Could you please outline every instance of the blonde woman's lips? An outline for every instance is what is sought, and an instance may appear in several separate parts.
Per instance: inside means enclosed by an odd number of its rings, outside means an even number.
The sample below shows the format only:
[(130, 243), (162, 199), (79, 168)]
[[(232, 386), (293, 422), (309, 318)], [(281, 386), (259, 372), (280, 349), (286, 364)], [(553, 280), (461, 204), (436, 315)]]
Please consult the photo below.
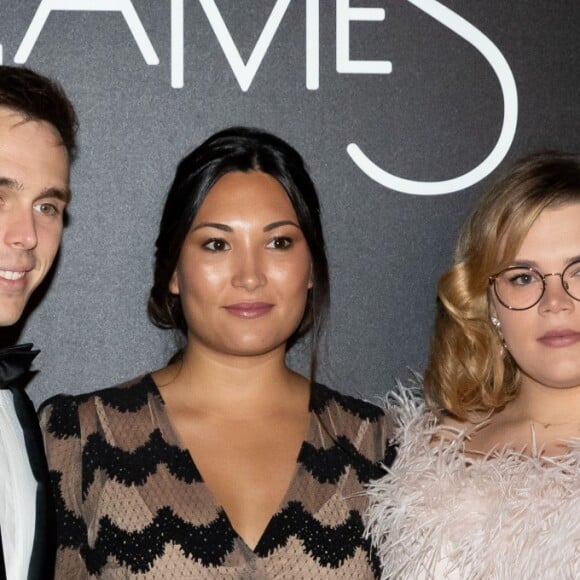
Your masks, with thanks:
[(568, 328), (564, 329), (555, 329), (547, 332), (538, 339), (538, 341), (545, 346), (556, 348), (570, 346), (580, 342), (580, 332)]

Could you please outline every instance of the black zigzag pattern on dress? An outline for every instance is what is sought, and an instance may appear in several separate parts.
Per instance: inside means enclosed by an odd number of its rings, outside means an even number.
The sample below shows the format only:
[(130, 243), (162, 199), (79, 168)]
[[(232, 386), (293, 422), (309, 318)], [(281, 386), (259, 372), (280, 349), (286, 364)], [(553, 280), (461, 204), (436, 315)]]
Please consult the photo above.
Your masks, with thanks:
[(50, 416), (47, 427), (48, 431), (55, 437), (59, 439), (66, 439), (70, 437), (80, 438), (80, 429), (78, 417), (78, 398), (70, 395), (58, 395), (49, 399), (42, 404), (39, 409), (39, 414), (42, 414), (45, 407), (52, 407)]
[(382, 409), (370, 403), (360, 399), (334, 391), (323, 385), (316, 383), (312, 389), (312, 395), (310, 409), (317, 414), (321, 414), (327, 407), (330, 403), (335, 402), (346, 411), (359, 417), (364, 420), (368, 420), (373, 422), (379, 420), (384, 414)]
[(87, 534), (85, 522), (82, 518), (77, 516), (70, 510), (66, 508), (61, 486), (62, 474), (55, 471), (49, 471), (53, 493), (54, 505), (57, 516), (57, 530), (58, 544), (60, 548), (68, 548), (77, 549), (87, 542)]
[(154, 429), (150, 434), (148, 441), (143, 445), (132, 451), (126, 451), (109, 444), (100, 433), (94, 433), (89, 436), (83, 449), (83, 459), (82, 463), (83, 475), (82, 495), (84, 500), (94, 479), (96, 470), (104, 470), (109, 477), (128, 486), (142, 486), (152, 474), (157, 472), (159, 465), (166, 465), (171, 474), (178, 479), (187, 483), (201, 482), (202, 478), (192, 461), (187, 451), (166, 442), (159, 429)]
[[(136, 381), (87, 395), (53, 398), (43, 412), (42, 420), (47, 436), (46, 440), (59, 521), (58, 532), (57, 578), (101, 577), (112, 567), (115, 575), (155, 578), (175, 572), (175, 577), (223, 577), (238, 574), (251, 579), (258, 566), (275, 578), (289, 558), (297, 559), (305, 579), (329, 573), (354, 579), (380, 577), (377, 559), (364, 535), (362, 522), (365, 505), (364, 486), (375, 466), (378, 471), (385, 454), (384, 411), (316, 384), (312, 387), (310, 420), (317, 422), (320, 428), (311, 430), (302, 445), (294, 480), (290, 484), (287, 501), (272, 517), (255, 551), (247, 549), (220, 506), (214, 503), (204, 488), (200, 497), (192, 488), (205, 485), (187, 450), (164, 438), (167, 421), (163, 400), (150, 374)], [(145, 522), (135, 530), (136, 510), (141, 510), (142, 502), (128, 502), (127, 510), (119, 509), (119, 487), (105, 488), (113, 480), (133, 494), (151, 498), (152, 512), (147, 511)], [(324, 525), (316, 517), (322, 510), (332, 525)], [(171, 473), (172, 477), (160, 477), (159, 466)]]
[[(95, 393), (88, 393), (80, 395), (57, 395), (43, 402), (38, 411), (39, 415), (43, 414), (44, 407), (52, 406), (51, 416), (47, 427), (51, 434), (60, 439), (71, 437), (80, 437), (80, 429), (78, 421), (78, 406), (91, 398)], [(104, 390), (98, 391), (98, 396), (106, 406), (113, 408), (120, 412), (136, 412), (148, 403), (148, 397), (150, 393), (156, 394), (154, 385), (150, 381), (146, 380), (121, 386), (113, 387)], [(143, 382), (148, 388), (143, 388)]]
[[(292, 501), (272, 519), (268, 527), (268, 533), (263, 535), (255, 551), (260, 557), (266, 557), (287, 544), (289, 538), (297, 538), (303, 544), (305, 552), (325, 567), (338, 568), (348, 559), (353, 557), (357, 548), (360, 547), (360, 539), (364, 534), (364, 525), (360, 515), (356, 510), (351, 510), (344, 522), (335, 526), (326, 526), (319, 521), (297, 501)], [(368, 552), (370, 547), (366, 546)]]
[(355, 446), (344, 436), (334, 437), (335, 445), (329, 449), (315, 447), (308, 442), (303, 443), (298, 460), (310, 474), (321, 483), (327, 483), (336, 484), (340, 478), (346, 471), (348, 467), (355, 468), (359, 481), (364, 483), (381, 476), (384, 472), (380, 465), (368, 459), (359, 453)]
[[(394, 462), (398, 454), (398, 448), (399, 448), (398, 444), (391, 444), (387, 445), (384, 458), (381, 466), (383, 471), (385, 467), (390, 468)], [(378, 479), (374, 475), (372, 479)], [(384, 471), (383, 472), (382, 476), (384, 475)]]
[(207, 525), (193, 525), (183, 520), (172, 511), (167, 505), (159, 510), (152, 521), (140, 531), (128, 532), (114, 524), (107, 515), (99, 520), (99, 532), (95, 547), (91, 549), (86, 545), (80, 550), (88, 570), (92, 574), (98, 574), (111, 556), (135, 574), (149, 571), (157, 558), (163, 555), (166, 544), (178, 544), (186, 555), (208, 567), (221, 565), (229, 553), (233, 550), (236, 537), (223, 511), (218, 511), (218, 517)]
[[(90, 393), (81, 396), (83, 400), (87, 400), (95, 394), (105, 405), (123, 413), (130, 412), (135, 412), (139, 410), (148, 403), (148, 397), (150, 393), (156, 391), (151, 379), (149, 376), (144, 378), (150, 380), (138, 380), (101, 390), (94, 393)], [(146, 388), (143, 388), (145, 383)]]

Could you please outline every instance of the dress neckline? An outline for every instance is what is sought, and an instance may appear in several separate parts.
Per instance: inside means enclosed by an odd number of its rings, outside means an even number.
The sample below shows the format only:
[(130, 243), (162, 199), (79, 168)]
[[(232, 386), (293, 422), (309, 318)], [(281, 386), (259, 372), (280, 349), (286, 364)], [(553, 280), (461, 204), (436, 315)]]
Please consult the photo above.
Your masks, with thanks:
[(244, 547), (247, 550), (255, 554), (263, 552), (261, 545), (266, 542), (271, 528), (274, 524), (276, 517), (287, 503), (302, 468), (300, 459), (306, 446), (312, 439), (316, 428), (315, 417), (316, 413), (312, 410), (318, 395), (314, 391), (318, 389), (317, 383), (311, 383), (310, 388), (308, 409), (309, 415), (305, 437), (300, 444), (294, 463), (294, 470), (287, 486), (276, 509), (269, 518), (254, 548), (250, 547), (232, 524), (228, 514), (207, 484), (192, 455), (180, 438), (173, 426), (166, 410), (165, 402), (158, 387), (150, 372), (144, 378), (150, 390), (159, 402), (162, 410), (158, 418), (160, 422), (159, 426), (161, 430), (162, 435), (168, 443), (177, 447), (186, 454), (197, 477), (198, 484), (203, 486), (211, 499), (217, 512), (223, 515), (224, 520), (232, 533)]

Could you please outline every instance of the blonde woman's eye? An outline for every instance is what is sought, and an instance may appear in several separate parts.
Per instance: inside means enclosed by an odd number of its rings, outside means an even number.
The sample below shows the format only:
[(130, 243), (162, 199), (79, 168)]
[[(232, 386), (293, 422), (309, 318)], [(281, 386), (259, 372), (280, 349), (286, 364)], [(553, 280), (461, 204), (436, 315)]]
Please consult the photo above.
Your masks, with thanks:
[(573, 262), (573, 263), (569, 265), (566, 269), (567, 278), (568, 277), (573, 278), (580, 277), (580, 262)]
[(509, 280), (510, 284), (517, 286), (524, 286), (536, 283), (541, 281), (541, 279), (536, 273), (528, 271), (523, 272), (514, 272), (510, 275)]

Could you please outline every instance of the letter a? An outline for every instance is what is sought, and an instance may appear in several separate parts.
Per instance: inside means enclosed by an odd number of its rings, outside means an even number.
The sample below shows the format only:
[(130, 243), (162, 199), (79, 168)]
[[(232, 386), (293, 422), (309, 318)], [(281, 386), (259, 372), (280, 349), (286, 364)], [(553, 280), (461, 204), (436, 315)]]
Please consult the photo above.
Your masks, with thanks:
[(136, 11), (130, 0), (42, 0), (14, 58), (15, 63), (24, 64), (29, 57), (49, 16), (51, 11), (62, 11), (121, 12), (132, 34), (145, 61), (149, 65), (159, 65), (159, 59)]

